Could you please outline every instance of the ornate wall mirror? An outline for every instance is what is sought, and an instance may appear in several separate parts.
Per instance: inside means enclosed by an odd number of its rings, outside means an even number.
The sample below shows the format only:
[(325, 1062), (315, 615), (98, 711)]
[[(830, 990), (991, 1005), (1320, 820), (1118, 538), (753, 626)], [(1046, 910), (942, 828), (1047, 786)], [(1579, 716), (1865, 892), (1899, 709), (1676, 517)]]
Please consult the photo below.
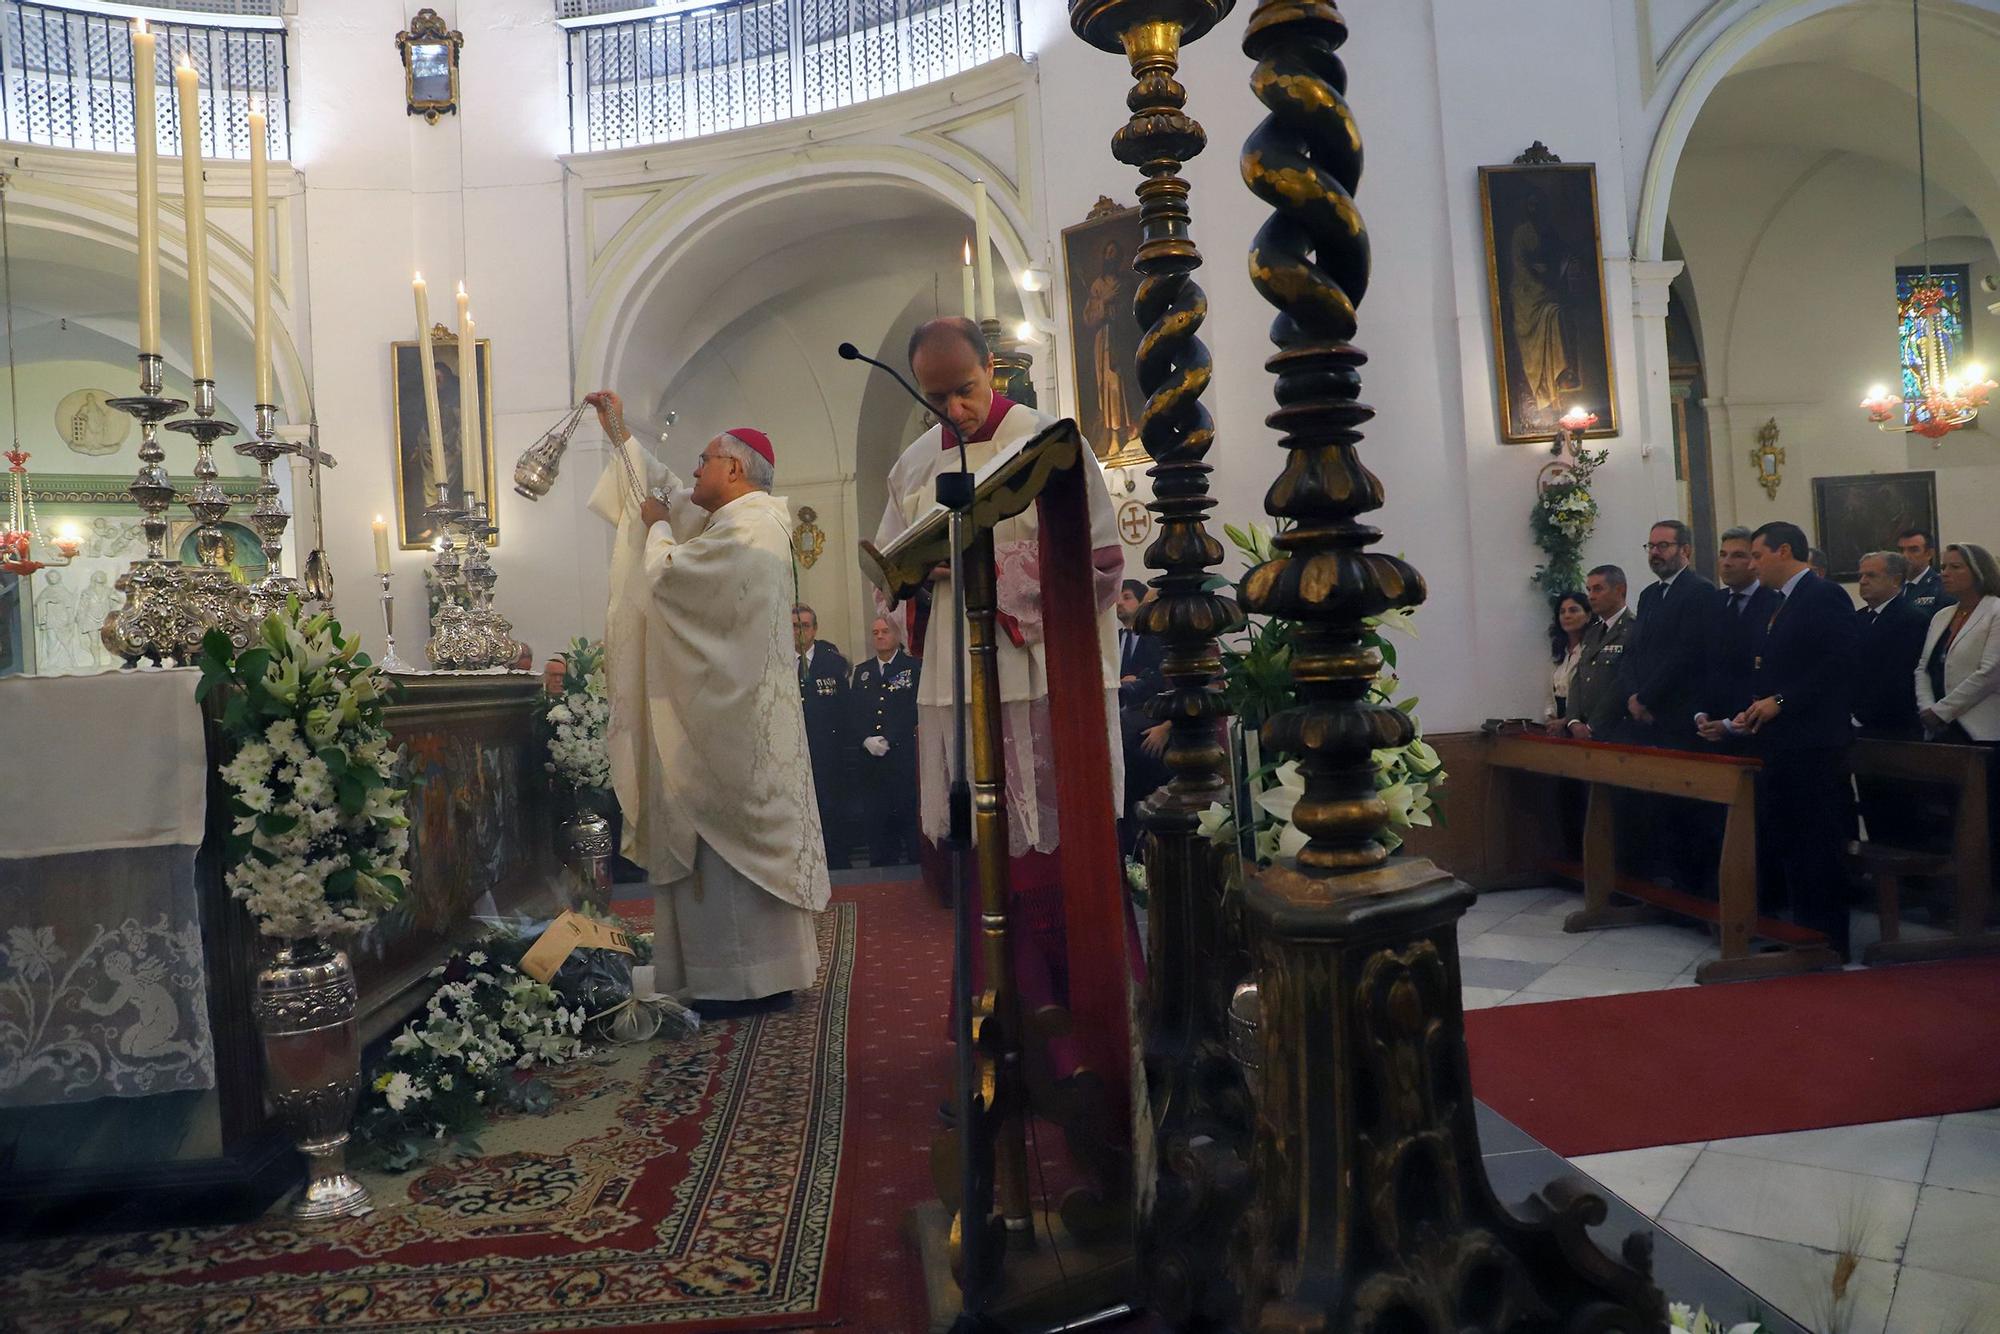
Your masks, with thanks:
[(456, 114), (459, 89), (459, 54), (464, 42), (461, 32), (447, 28), (445, 22), (433, 9), (422, 8), (412, 20), (409, 28), (398, 33), (395, 41), (405, 68), (407, 114), (424, 116), (428, 123), (435, 124), (443, 113)]

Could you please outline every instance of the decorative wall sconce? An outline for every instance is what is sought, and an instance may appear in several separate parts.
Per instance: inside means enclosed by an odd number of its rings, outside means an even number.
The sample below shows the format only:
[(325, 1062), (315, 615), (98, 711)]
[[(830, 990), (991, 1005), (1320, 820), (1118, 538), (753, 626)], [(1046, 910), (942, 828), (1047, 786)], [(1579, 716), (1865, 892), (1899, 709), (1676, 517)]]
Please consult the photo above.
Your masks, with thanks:
[(413, 17), (409, 28), (398, 33), (395, 40), (405, 68), (407, 115), (423, 115), (428, 123), (435, 124), (444, 113), (456, 114), (459, 91), (459, 56), (464, 40), (461, 32), (447, 28), (445, 21), (431, 8), (423, 8)]
[(1781, 482), (1781, 469), (1786, 460), (1786, 449), (1777, 443), (1780, 433), (1774, 417), (1758, 430), (1756, 444), (1750, 452), (1750, 459), (1768, 498), (1774, 501)]

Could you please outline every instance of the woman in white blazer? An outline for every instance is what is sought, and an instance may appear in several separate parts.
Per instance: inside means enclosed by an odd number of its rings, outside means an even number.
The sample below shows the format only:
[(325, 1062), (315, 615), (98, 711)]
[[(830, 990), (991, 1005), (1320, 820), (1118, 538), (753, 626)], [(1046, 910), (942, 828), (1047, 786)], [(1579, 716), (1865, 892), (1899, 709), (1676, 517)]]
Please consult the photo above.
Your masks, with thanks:
[(2000, 741), (2000, 567), (1987, 549), (1970, 543), (1946, 546), (1939, 570), (1944, 593), (1953, 600), (1935, 613), (1914, 675), (1921, 721), (1930, 739), (1992, 744)]

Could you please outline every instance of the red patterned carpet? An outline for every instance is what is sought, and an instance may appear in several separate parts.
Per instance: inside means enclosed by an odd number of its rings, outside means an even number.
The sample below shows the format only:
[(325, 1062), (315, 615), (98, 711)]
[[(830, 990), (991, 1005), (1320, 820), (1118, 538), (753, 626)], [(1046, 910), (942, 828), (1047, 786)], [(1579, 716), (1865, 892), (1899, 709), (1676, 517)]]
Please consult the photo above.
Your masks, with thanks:
[[(611, 1060), (562, 1071), (556, 1112), (498, 1119), (480, 1135), (486, 1153), (403, 1176), (369, 1176), (379, 1207), (371, 1216), (306, 1231), (275, 1217), (256, 1224), (104, 1236), (73, 1236), (0, 1247), (0, 1329), (25, 1331), (358, 1329), (371, 1331), (754, 1330), (836, 1326), (878, 1334), (919, 1334), (926, 1326), (923, 1284), (902, 1224), (906, 1210), (930, 1197), (928, 1149), (951, 1069), (941, 1030), (948, 989), (950, 917), (914, 880), (842, 888), (821, 923), (821, 984), (789, 1012), (708, 1026), (695, 1042), (621, 1048)], [(650, 905), (619, 904), (643, 921)]]

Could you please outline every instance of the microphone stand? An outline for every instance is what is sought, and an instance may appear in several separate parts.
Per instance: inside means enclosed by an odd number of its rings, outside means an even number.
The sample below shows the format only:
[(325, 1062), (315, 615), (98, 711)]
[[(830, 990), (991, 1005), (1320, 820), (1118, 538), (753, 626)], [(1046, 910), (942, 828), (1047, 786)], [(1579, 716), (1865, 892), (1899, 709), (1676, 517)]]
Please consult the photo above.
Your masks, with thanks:
[[(953, 656), (952, 759), (948, 798), (948, 848), (954, 912), (954, 997), (960, 1194), (959, 1230), (962, 1262), (961, 1313), (951, 1326), (951, 1334), (970, 1334), (1004, 1330), (984, 1309), (991, 1275), (985, 1217), (975, 1221), (968, 1216), (979, 1187), (973, 1152), (973, 1108), (976, 1071), (972, 1031), (972, 940), (967, 864), (972, 844), (972, 801), (969, 771), (969, 717), (967, 656), (962, 645)], [(939, 415), (941, 429), (955, 441), (959, 470), (942, 474), (936, 480), (936, 500), (947, 512), (949, 543), (955, 561), (965, 550), (963, 527), (973, 505), (974, 487), (964, 438), (947, 416)], [(891, 366), (861, 353), (849, 342), (837, 349), (843, 359), (862, 361), (886, 374), (927, 411), (932, 405)], [(963, 637), (967, 621), (965, 582), (955, 571), (952, 583), (956, 637)]]

